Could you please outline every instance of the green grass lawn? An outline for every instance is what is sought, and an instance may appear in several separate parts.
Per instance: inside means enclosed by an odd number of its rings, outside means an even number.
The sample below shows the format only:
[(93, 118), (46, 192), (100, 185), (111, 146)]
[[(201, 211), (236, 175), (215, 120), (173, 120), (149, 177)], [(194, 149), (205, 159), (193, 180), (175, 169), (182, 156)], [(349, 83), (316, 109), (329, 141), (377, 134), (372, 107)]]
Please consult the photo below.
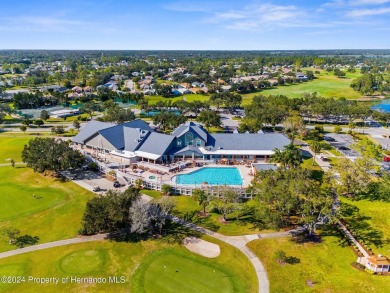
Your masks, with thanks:
[(23, 216), (32, 214), (59, 204), (65, 200), (65, 192), (52, 187), (51, 186), (39, 184), (36, 179), (26, 185), (25, 177), (27, 173), (23, 172), (22, 170), (26, 171), (28, 169), (21, 167), (12, 168), (10, 167), (0, 167), (0, 188), (1, 192), (0, 201), (0, 221), (9, 220)]
[(342, 208), (344, 205), (345, 209), (344, 218), (356, 232), (360, 234), (359, 240), (365, 241), (372, 249), (375, 254), (382, 254), (390, 257), (390, 217), (388, 216), (390, 213), (390, 203), (388, 202), (372, 201), (364, 199), (360, 200), (352, 200), (341, 196)]
[[(207, 218), (198, 217), (198, 214), (202, 209), (194, 199), (192, 196), (180, 195), (182, 196), (172, 196), (175, 202), (175, 207), (172, 213), (181, 218), (201, 226), (225, 235), (239, 235), (260, 233), (273, 232), (270, 230), (262, 230), (256, 227), (252, 220), (252, 218), (248, 216), (241, 216), (235, 219), (233, 214), (229, 219), (229, 223), (222, 223), (218, 220), (222, 216), (215, 211), (213, 211), (211, 205), (208, 209), (210, 212)], [(157, 199), (161, 197), (160, 192), (151, 190), (142, 190), (141, 192), (154, 198)], [(256, 204), (255, 201), (249, 201), (245, 204), (248, 208), (253, 205)]]
[[(266, 269), (270, 283), (271, 292), (279, 293), (302, 292), (353, 292), (357, 293), (376, 292), (388, 292), (390, 287), (388, 277), (376, 276), (358, 270), (350, 265), (356, 261), (356, 257), (351, 248), (340, 246), (340, 238), (337, 236), (324, 236), (321, 243), (314, 244), (310, 243), (298, 244), (287, 238), (255, 240), (249, 243), (248, 246), (260, 259)], [(282, 250), (286, 253), (287, 257), (294, 257), (299, 259), (300, 263), (282, 265), (278, 263), (275, 254), (277, 250)], [(307, 281), (315, 282), (313, 288), (307, 285)]]
[[(91, 197), (91, 193), (71, 182), (61, 182), (53, 178), (43, 176), (22, 165), (16, 165), (16, 167), (6, 166), (0, 166), (0, 229), (12, 227), (20, 230), (22, 235), (29, 234), (40, 238), (40, 243), (62, 239), (75, 237), (80, 227), (82, 217), (87, 199)], [(21, 162), (21, 152), (25, 144), (34, 137), (30, 135), (2, 133), (0, 136), (0, 164), (9, 163), (6, 158), (12, 158), (17, 162)], [(15, 249), (4, 239), (0, 239), (0, 251)]]
[[(70, 238), (76, 236), (81, 224), (81, 220), (87, 199), (91, 197), (92, 193), (80, 187), (72, 182), (62, 182), (33, 172), (30, 168), (22, 167), (14, 168), (7, 166), (0, 167), (0, 230), (8, 227), (12, 227), (20, 230), (22, 235), (29, 234), (40, 238), (40, 243), (62, 239)], [(16, 248), (8, 244), (7, 240), (0, 240), (0, 252)], [(32, 197), (35, 193), (36, 197)]]
[(258, 290), (256, 277), (253, 267), (243, 254), (236, 249), (222, 242), (206, 239), (219, 244), (221, 249), (221, 255), (214, 259), (208, 259), (188, 251), (183, 246), (176, 244), (170, 244), (164, 240), (144, 241), (132, 243), (100, 241), (65, 246), (28, 253), (0, 260), (0, 275), (15, 275), (49, 277), (64, 277), (68, 276), (85, 277), (95, 277), (124, 276), (124, 283), (120, 284), (111, 283), (86, 285), (82, 284), (74, 284), (44, 285), (30, 284), (8, 285), (0, 284), (0, 292), (14, 292), (17, 288), (19, 292), (85, 292), (224, 292), (254, 292)]
[(69, 123), (78, 120), (79, 115), (80, 117), (89, 119), (90, 117), (90, 115), (86, 113), (81, 114), (77, 115), (76, 115), (68, 117), (67, 116), (65, 121), (63, 118), (48, 118), (50, 119), (46, 120), (46, 123), (62, 123), (60, 122), (67, 124), (65, 123)]
[(8, 159), (12, 158), (16, 162), (21, 162), (21, 153), (25, 144), (34, 137), (29, 135), (12, 133), (0, 133), (0, 164), (10, 163)]
[[(243, 100), (242, 105), (247, 105), (251, 103), (253, 96), (258, 95), (285, 95), (291, 98), (297, 98), (301, 97), (303, 93), (311, 93), (316, 92), (324, 97), (344, 97), (348, 99), (356, 99), (361, 97), (361, 94), (353, 90), (350, 86), (353, 79), (362, 75), (359, 73), (347, 73), (345, 78), (338, 78), (332, 74), (334, 72), (327, 72), (324, 70), (320, 70), (321, 74), (316, 74), (317, 78), (311, 81), (288, 85), (275, 87), (270, 89), (266, 89), (255, 93), (246, 94), (242, 94)], [(187, 95), (169, 98), (165, 98), (161, 96), (148, 96), (147, 99), (151, 105), (163, 100), (171, 100), (172, 102), (180, 100), (184, 98), (189, 102), (192, 102), (196, 100), (207, 101), (210, 95), (191, 94)]]
[(170, 100), (172, 103), (176, 101), (186, 100), (188, 102), (192, 102), (196, 100), (203, 101), (208, 101), (210, 96), (211, 95), (193, 94), (188, 94), (184, 95), (175, 97), (165, 98), (161, 96), (157, 95), (153, 96), (146, 96), (146, 98), (149, 102), (152, 105), (156, 104), (159, 101), (166, 101)]
[(244, 104), (250, 103), (251, 100), (254, 95), (285, 95), (291, 98), (296, 98), (301, 97), (303, 93), (311, 93), (316, 92), (320, 95), (324, 97), (344, 97), (348, 99), (356, 99), (361, 97), (361, 94), (353, 90), (350, 86), (352, 80), (361, 74), (356, 73), (352, 74), (347, 72), (346, 78), (338, 78), (332, 74), (322, 70), (320, 75), (315, 74), (317, 78), (311, 81), (295, 84), (275, 87), (270, 89), (266, 89), (256, 93), (242, 95), (243, 97)]

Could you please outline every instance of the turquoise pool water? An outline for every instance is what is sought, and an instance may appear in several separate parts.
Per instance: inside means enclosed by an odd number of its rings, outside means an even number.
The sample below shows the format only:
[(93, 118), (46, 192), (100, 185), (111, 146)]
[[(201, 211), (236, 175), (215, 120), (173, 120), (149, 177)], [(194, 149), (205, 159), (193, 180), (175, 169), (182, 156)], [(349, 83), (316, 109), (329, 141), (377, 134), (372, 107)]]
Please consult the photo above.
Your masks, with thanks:
[(390, 99), (385, 99), (387, 100), (382, 100), (379, 104), (372, 107), (372, 109), (381, 111), (386, 112), (390, 112)]
[(210, 167), (206, 167), (187, 174), (176, 175), (175, 179), (177, 184), (191, 184), (189, 185), (199, 184), (199, 185), (205, 182), (210, 185), (242, 185), (243, 181), (240, 173), (238, 169), (234, 167), (224, 167), (220, 168)]

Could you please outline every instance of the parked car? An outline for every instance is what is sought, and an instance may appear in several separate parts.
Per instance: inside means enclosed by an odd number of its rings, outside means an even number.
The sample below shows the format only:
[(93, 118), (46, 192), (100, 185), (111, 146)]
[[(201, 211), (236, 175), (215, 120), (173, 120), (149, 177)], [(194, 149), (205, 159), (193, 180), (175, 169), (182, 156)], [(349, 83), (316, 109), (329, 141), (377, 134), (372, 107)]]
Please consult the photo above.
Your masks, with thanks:
[(320, 159), (325, 162), (330, 161), (327, 157), (321, 156)]
[(99, 186), (97, 185), (93, 187), (93, 191), (96, 192), (100, 191), (101, 190)]
[(344, 151), (349, 151), (350, 149), (350, 148), (343, 146), (341, 146), (337, 149)]
[(333, 137), (325, 136), (324, 135), (324, 140), (330, 142), (335, 142), (336, 141)]
[(118, 181), (114, 181), (113, 186), (115, 188), (119, 188), (121, 186), (119, 182)]
[(390, 162), (390, 156), (384, 156), (383, 161), (388, 162)]

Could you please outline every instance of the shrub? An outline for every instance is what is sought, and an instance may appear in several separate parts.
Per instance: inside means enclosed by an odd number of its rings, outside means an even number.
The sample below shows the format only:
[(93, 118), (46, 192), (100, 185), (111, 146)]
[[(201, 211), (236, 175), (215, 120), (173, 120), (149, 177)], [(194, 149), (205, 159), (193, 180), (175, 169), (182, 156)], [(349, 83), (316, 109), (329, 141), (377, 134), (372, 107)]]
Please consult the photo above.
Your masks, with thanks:
[(98, 171), (99, 169), (98, 165), (94, 162), (92, 162), (88, 164), (88, 166), (89, 170), (94, 171)]
[(337, 133), (341, 133), (342, 131), (342, 127), (337, 125), (337, 126), (334, 127), (334, 132)]

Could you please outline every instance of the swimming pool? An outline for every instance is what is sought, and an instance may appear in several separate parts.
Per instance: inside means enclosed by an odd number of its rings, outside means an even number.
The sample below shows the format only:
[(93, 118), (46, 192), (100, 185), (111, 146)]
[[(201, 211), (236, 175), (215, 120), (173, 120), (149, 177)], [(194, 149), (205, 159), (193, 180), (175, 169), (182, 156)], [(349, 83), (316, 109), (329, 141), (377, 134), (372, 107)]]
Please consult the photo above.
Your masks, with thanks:
[(206, 182), (210, 185), (242, 185), (243, 181), (240, 172), (237, 168), (233, 167), (223, 167), (219, 168), (213, 167), (206, 167), (187, 174), (182, 174), (175, 176), (174, 181), (178, 184), (188, 184), (192, 185), (197, 184), (202, 184)]
[(385, 112), (390, 112), (390, 100), (388, 99), (384, 100), (383, 100), (378, 104), (372, 107), (373, 110), (377, 110)]

